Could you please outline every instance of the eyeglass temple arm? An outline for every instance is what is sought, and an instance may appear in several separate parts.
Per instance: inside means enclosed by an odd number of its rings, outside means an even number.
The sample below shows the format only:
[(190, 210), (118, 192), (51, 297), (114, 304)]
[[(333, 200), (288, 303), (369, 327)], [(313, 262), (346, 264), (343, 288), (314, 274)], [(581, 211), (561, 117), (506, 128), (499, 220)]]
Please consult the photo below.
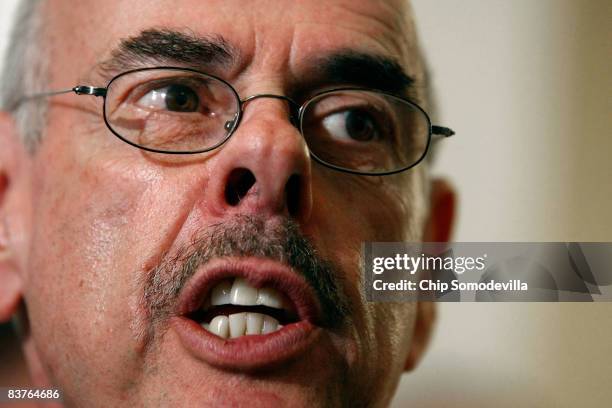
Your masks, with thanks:
[(92, 95), (100, 97), (102, 97), (106, 96), (107, 90), (107, 88), (96, 87), (79, 85), (73, 88), (72, 91), (79, 95), (85, 94), (86, 95)]
[(24, 102), (28, 100), (45, 97), (70, 93), (74, 93), (78, 95), (91, 95), (105, 97), (108, 89), (104, 88), (96, 87), (89, 86), (79, 85), (69, 89), (37, 93), (27, 95), (22, 98), (18, 101), (17, 106)]
[(432, 125), (431, 130), (432, 134), (446, 137), (450, 137), (454, 135), (455, 135), (455, 133), (452, 129), (445, 127), (434, 125)]
[[(23, 98), (19, 103), (25, 100), (35, 98), (64, 94), (73, 92), (78, 95), (93, 95), (99, 97), (105, 97), (107, 92), (107, 88), (95, 87), (91, 86), (79, 85), (70, 89), (57, 91), (53, 91), (29, 95)], [(455, 133), (452, 129), (445, 127), (435, 125), (431, 125), (431, 130), (432, 134), (447, 137), (452, 137)], [(248, 100), (254, 98), (254, 96), (246, 99)], [(262, 96), (261, 94), (256, 97)], [(227, 126), (229, 122), (225, 124)]]

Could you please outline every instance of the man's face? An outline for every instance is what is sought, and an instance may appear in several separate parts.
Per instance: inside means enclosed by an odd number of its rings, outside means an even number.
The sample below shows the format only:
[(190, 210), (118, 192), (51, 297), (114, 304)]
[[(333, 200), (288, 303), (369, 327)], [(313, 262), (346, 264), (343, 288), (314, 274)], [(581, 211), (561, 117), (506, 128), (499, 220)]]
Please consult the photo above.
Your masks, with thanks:
[[(110, 133), (102, 118), (102, 97), (66, 95), (49, 99), (48, 122), (42, 142), (29, 165), (28, 201), (32, 207), (20, 213), (24, 236), (15, 252), (31, 331), (25, 350), (39, 380), (61, 387), (67, 401), (86, 406), (146, 405), (175, 406), (290, 406), (365, 405), (388, 401), (406, 362), (416, 317), (416, 305), (375, 304), (364, 301), (360, 264), (361, 244), (365, 241), (420, 240), (426, 215), (423, 165), (393, 177), (367, 177), (341, 173), (314, 163), (298, 130), (289, 123), (286, 103), (277, 99), (257, 99), (247, 104), (239, 128), (225, 145), (211, 153), (178, 157), (145, 152), (123, 142)], [(79, 84), (104, 86), (115, 72), (99, 69), (128, 38), (140, 38), (144, 30), (176, 31), (197, 38), (222, 39), (234, 56), (223, 67), (189, 63), (231, 83), (241, 97), (263, 93), (285, 95), (303, 102), (309, 95), (340, 85), (365, 85), (327, 76), (318, 64), (347, 52), (388, 58), (397, 61), (417, 82), (410, 96), (422, 103), (421, 68), (404, 2), (354, 1), (161, 1), (127, 0), (67, 2), (57, 0), (45, 4), (45, 40), (49, 55), (50, 89), (61, 89)], [(216, 315), (259, 313), (276, 318), (283, 327), (271, 323), (270, 333), (223, 339), (201, 328)], [(211, 292), (242, 282), (247, 285), (229, 307), (211, 307)], [(256, 288), (261, 295), (272, 291), (271, 303), (258, 306), (238, 306), (240, 296), (250, 297)], [(244, 324), (261, 332), (256, 315), (228, 323), (235, 332)], [(137, 66), (186, 64), (148, 55)], [(282, 306), (271, 307), (280, 298)]]

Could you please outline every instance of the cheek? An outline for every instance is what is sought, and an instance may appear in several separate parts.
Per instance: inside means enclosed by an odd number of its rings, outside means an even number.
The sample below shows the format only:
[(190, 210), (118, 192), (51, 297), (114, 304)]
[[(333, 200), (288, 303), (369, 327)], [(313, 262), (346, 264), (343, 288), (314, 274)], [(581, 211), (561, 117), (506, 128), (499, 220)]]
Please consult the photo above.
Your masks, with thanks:
[(338, 260), (346, 266), (345, 271), (354, 271), (349, 273), (356, 273), (363, 243), (369, 241), (405, 241), (420, 240), (426, 213), (422, 177), (417, 171), (399, 176), (368, 178), (356, 176), (340, 176), (336, 173), (328, 175), (324, 169), (321, 174), (314, 175), (313, 184), (313, 219), (309, 224), (318, 230), (309, 235), (319, 238), (322, 253), (330, 259)]
[(342, 281), (344, 289), (352, 304), (353, 314), (349, 329), (351, 341), (347, 353), (356, 378), (363, 378), (362, 387), (373, 386), (371, 375), (366, 379), (359, 373), (375, 373), (381, 381), (375, 385), (380, 389), (370, 391), (376, 395), (382, 389), (392, 385), (381, 382), (398, 376), (389, 375), (389, 371), (399, 374), (402, 370), (404, 360), (410, 344), (415, 309), (413, 304), (394, 305), (366, 302), (360, 263), (362, 244), (367, 241), (399, 241), (420, 239), (425, 212), (424, 190), (419, 173), (415, 172), (400, 177), (380, 179), (346, 178), (337, 177), (315, 178), (315, 201), (312, 225), (316, 225), (318, 230), (309, 234), (322, 241), (316, 243), (324, 257), (334, 260), (344, 275)]
[(381, 379), (378, 384), (373, 385), (372, 392), (379, 392), (383, 395), (392, 395), (397, 383), (403, 371), (412, 340), (416, 318), (416, 303), (367, 303), (366, 307), (368, 316), (366, 341), (364, 345), (366, 356), (376, 355), (376, 360), (365, 358), (360, 369), (364, 372), (373, 373), (375, 378)]
[[(141, 253), (138, 241), (148, 236), (145, 226), (151, 210), (145, 208), (147, 193), (156, 180), (156, 174), (149, 172), (135, 172), (129, 161), (96, 159), (90, 159), (86, 162), (63, 161), (55, 156), (51, 162), (42, 150), (39, 163), (53, 163), (53, 166), (39, 165), (33, 190), (35, 199), (33, 230), (26, 300), (34, 340), (50, 372), (60, 384), (85, 387), (87, 382), (92, 382), (92, 370), (97, 373), (96, 378), (117, 379), (116, 375), (103, 375), (105, 371), (111, 372), (123, 363), (127, 373), (133, 359), (130, 349), (134, 347), (134, 334), (130, 331), (132, 314), (129, 310), (131, 299), (139, 293), (136, 285)], [(65, 157), (71, 157), (70, 151)]]

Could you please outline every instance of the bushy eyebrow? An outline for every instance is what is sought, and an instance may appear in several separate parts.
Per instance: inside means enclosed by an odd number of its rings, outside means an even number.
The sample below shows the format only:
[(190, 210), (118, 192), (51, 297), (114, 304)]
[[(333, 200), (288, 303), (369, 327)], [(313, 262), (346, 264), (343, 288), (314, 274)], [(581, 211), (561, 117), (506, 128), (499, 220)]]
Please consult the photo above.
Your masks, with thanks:
[[(199, 35), (187, 30), (180, 30), (151, 28), (143, 31), (135, 36), (122, 39), (117, 47), (111, 52), (111, 56), (97, 65), (98, 72), (107, 80), (120, 73), (133, 69), (154, 66), (182, 66), (204, 71), (217, 70), (230, 67), (235, 64), (239, 57), (239, 52), (220, 35), (208, 36)], [(310, 74), (300, 80), (296, 87), (307, 93), (327, 85), (352, 86), (375, 89), (398, 95), (407, 95), (416, 80), (407, 74), (399, 63), (390, 57), (366, 53), (348, 49), (332, 51), (327, 55), (320, 56), (309, 61), (306, 65)]]
[(384, 56), (359, 52), (351, 50), (336, 51), (329, 55), (319, 58), (315, 65), (315, 77), (322, 81), (337, 85), (355, 86), (380, 90), (401, 96), (407, 94), (415, 83), (415, 79), (406, 73), (400, 64), (392, 58)]
[(148, 66), (165, 65), (177, 65), (201, 69), (228, 66), (235, 62), (239, 53), (221, 36), (200, 36), (188, 31), (179, 31), (167, 29), (148, 29), (135, 36), (122, 39), (117, 47), (111, 53), (111, 57), (97, 65), (100, 73), (109, 78), (119, 73)]

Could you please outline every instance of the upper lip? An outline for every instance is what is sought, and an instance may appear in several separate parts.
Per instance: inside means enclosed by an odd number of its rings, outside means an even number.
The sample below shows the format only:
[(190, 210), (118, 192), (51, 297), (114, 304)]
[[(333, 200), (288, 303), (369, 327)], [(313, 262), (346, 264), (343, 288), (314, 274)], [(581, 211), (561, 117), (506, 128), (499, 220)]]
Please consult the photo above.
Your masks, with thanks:
[(268, 287), (275, 289), (284, 294), (291, 301), (300, 321), (307, 321), (315, 325), (321, 320), (321, 307), (313, 290), (302, 276), (291, 268), (279, 262), (273, 260), (260, 258), (221, 258), (212, 260), (198, 270), (186, 285), (179, 297), (177, 314), (183, 316), (193, 312), (200, 308), (215, 285), (224, 279), (242, 277), (251, 285), (257, 288)]

